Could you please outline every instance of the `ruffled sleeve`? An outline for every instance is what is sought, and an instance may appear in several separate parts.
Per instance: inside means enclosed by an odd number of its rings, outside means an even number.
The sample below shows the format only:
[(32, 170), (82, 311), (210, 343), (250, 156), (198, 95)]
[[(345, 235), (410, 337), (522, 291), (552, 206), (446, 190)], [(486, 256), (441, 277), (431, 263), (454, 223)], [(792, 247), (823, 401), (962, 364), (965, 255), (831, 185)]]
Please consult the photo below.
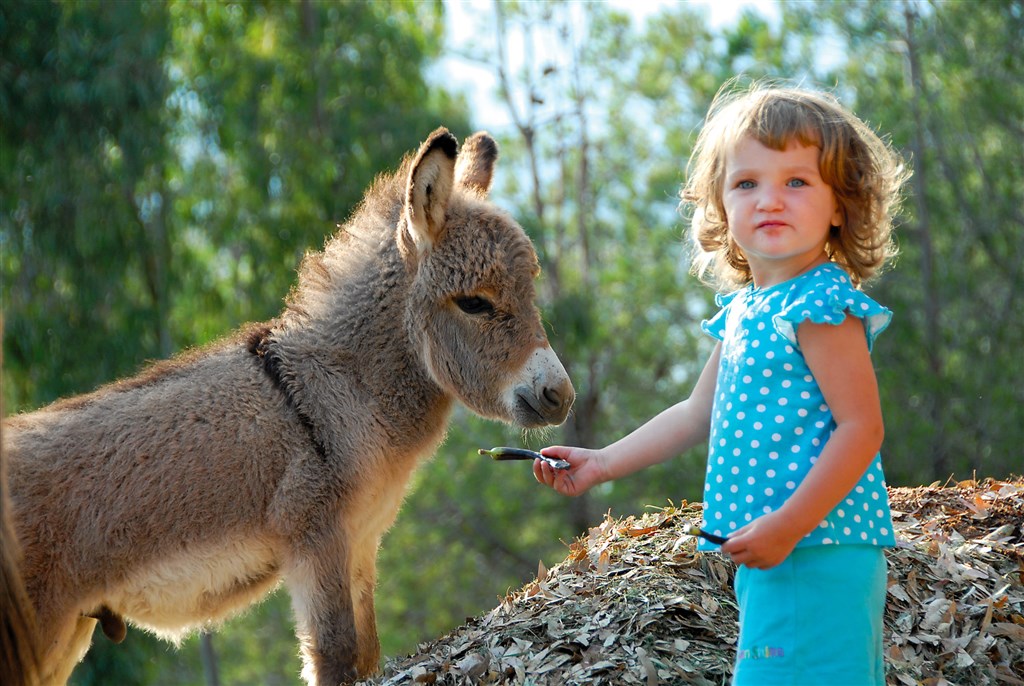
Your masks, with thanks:
[(807, 321), (819, 324), (826, 323), (836, 325), (842, 323), (848, 315), (859, 318), (863, 321), (869, 352), (873, 347), (875, 338), (886, 329), (892, 319), (892, 312), (872, 299), (861, 291), (855, 290), (844, 277), (840, 283), (834, 283), (802, 294), (786, 305), (780, 313), (774, 316), (773, 321), (776, 330), (794, 345), (798, 342), (796, 337), (798, 324)]
[(716, 305), (720, 308), (718, 312), (709, 319), (703, 320), (701, 324), (701, 330), (706, 334), (718, 340), (724, 340), (726, 321), (728, 306), (736, 296), (739, 291), (727, 294), (716, 294), (715, 299)]

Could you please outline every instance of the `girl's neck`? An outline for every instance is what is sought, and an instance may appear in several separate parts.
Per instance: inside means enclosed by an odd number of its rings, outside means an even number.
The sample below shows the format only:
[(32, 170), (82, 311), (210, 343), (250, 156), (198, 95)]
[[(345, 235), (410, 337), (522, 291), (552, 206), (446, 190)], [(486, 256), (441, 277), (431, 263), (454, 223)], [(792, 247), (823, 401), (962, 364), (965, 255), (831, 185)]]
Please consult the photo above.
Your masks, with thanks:
[(812, 259), (796, 264), (772, 264), (760, 265), (750, 264), (752, 283), (755, 288), (761, 289), (771, 287), (797, 277), (816, 267), (829, 262), (828, 255), (823, 251)]

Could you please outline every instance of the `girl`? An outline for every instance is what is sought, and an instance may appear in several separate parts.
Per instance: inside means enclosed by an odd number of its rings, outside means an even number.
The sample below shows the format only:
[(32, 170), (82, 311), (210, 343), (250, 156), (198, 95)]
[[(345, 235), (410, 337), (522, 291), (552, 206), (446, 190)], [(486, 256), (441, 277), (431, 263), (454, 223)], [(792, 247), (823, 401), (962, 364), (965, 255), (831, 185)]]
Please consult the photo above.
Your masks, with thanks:
[[(692, 232), (698, 253), (693, 272), (732, 292), (716, 298), (721, 310), (701, 327), (718, 341), (689, 398), (673, 406), (620, 440), (600, 450), (555, 446), (541, 452), (568, 461), (572, 468), (558, 472), (539, 460), (533, 465), (537, 480), (566, 495), (578, 495), (596, 484), (624, 476), (710, 440), (704, 497), (704, 528), (728, 539), (720, 548), (739, 565), (735, 585), (740, 608), (740, 630), (733, 684), (885, 685), (881, 634), (887, 573), (882, 549), (895, 544), (879, 450), (884, 432), (877, 386), (869, 354), (875, 337), (887, 326), (892, 314), (858, 289), (896, 253), (891, 239), (892, 217), (906, 173), (898, 155), (866, 125), (826, 93), (757, 85), (746, 91), (725, 88), (714, 100), (692, 155), (681, 199), (693, 208)], [(718, 548), (701, 540), (701, 550)]]

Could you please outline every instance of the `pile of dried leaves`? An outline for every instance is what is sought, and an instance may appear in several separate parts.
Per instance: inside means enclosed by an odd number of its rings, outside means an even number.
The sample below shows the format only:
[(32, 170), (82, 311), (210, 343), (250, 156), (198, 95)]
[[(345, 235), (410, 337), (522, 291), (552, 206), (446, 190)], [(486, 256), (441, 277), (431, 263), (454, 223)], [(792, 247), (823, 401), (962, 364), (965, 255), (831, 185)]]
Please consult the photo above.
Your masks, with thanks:
[[(382, 675), (362, 683), (392, 686), (413, 684), (728, 684), (737, 636), (737, 610), (731, 588), (734, 566), (719, 554), (699, 554), (684, 525), (700, 519), (700, 504), (685, 504), (618, 521), (610, 517), (573, 544), (565, 561), (550, 570), (539, 569), (538, 579), (503, 600), (498, 607), (436, 641), (421, 645), (419, 654), (388, 661)], [(890, 574), (885, 622), (887, 682), (891, 685), (1024, 685), (1024, 478), (890, 489), (899, 545), (888, 552)]]

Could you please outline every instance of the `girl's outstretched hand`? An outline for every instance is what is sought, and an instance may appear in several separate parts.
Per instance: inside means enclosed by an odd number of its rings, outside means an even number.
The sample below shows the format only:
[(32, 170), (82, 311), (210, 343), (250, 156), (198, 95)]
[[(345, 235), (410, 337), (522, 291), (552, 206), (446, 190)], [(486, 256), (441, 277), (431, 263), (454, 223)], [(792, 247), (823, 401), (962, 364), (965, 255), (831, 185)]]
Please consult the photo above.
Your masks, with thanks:
[(563, 495), (574, 497), (580, 495), (595, 485), (608, 480), (605, 463), (605, 457), (601, 451), (575, 447), (554, 446), (545, 448), (540, 451), (545, 456), (566, 460), (571, 465), (569, 469), (555, 469), (542, 460), (534, 460), (533, 471), (537, 481), (552, 488)]

